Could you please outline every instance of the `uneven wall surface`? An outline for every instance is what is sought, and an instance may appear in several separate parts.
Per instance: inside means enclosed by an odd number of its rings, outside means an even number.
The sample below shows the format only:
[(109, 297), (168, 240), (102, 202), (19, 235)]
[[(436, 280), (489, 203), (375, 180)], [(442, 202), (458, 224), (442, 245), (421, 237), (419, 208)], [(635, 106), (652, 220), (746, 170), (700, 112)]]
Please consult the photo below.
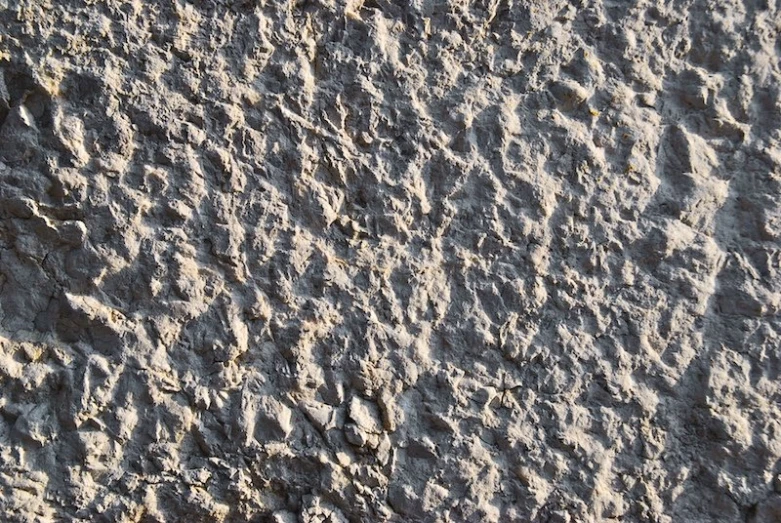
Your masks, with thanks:
[(776, 0), (532, 0), (300, 0), (0, 0), (0, 513), (4, 522), (169, 522), (781, 522), (781, 68), (781, 12)]

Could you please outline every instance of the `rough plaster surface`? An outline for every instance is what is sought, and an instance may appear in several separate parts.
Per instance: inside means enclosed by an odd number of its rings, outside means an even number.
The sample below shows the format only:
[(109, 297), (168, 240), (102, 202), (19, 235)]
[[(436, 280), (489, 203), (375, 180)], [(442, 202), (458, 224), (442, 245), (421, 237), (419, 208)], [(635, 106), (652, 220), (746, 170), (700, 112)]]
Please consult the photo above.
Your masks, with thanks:
[(0, 509), (2, 521), (165, 522), (766, 522), (781, 521), (781, 205), (781, 12), (775, 0), (586, 1), (345, 0), (0, 0)]

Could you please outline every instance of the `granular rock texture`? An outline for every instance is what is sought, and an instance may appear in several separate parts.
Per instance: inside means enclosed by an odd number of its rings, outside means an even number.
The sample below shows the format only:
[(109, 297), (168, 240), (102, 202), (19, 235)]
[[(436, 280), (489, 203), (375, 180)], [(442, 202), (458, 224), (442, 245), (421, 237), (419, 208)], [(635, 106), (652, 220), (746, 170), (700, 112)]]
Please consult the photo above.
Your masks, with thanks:
[(168, 522), (781, 522), (781, 7), (776, 0), (288, 0), (0, 0), (0, 511), (4, 522)]

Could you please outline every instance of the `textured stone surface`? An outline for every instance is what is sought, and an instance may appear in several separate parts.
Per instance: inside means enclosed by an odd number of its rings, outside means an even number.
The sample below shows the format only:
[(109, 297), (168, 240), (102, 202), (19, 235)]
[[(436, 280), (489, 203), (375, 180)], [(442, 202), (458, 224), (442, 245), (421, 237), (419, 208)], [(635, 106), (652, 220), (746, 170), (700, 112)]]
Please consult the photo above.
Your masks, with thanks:
[(0, 0), (0, 509), (3, 521), (278, 522), (774, 521), (781, 513), (781, 337), (781, 115), (779, 55), (781, 14), (775, 0), (588, 1), (194, 0)]

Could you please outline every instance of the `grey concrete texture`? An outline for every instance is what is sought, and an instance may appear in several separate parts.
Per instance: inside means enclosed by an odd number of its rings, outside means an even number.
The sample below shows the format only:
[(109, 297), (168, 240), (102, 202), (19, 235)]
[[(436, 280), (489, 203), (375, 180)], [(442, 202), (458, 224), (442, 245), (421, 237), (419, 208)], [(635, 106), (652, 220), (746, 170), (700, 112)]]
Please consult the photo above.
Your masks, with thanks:
[(412, 0), (0, 0), (0, 519), (4, 522), (331, 522), (781, 522), (781, 12), (776, 0)]

